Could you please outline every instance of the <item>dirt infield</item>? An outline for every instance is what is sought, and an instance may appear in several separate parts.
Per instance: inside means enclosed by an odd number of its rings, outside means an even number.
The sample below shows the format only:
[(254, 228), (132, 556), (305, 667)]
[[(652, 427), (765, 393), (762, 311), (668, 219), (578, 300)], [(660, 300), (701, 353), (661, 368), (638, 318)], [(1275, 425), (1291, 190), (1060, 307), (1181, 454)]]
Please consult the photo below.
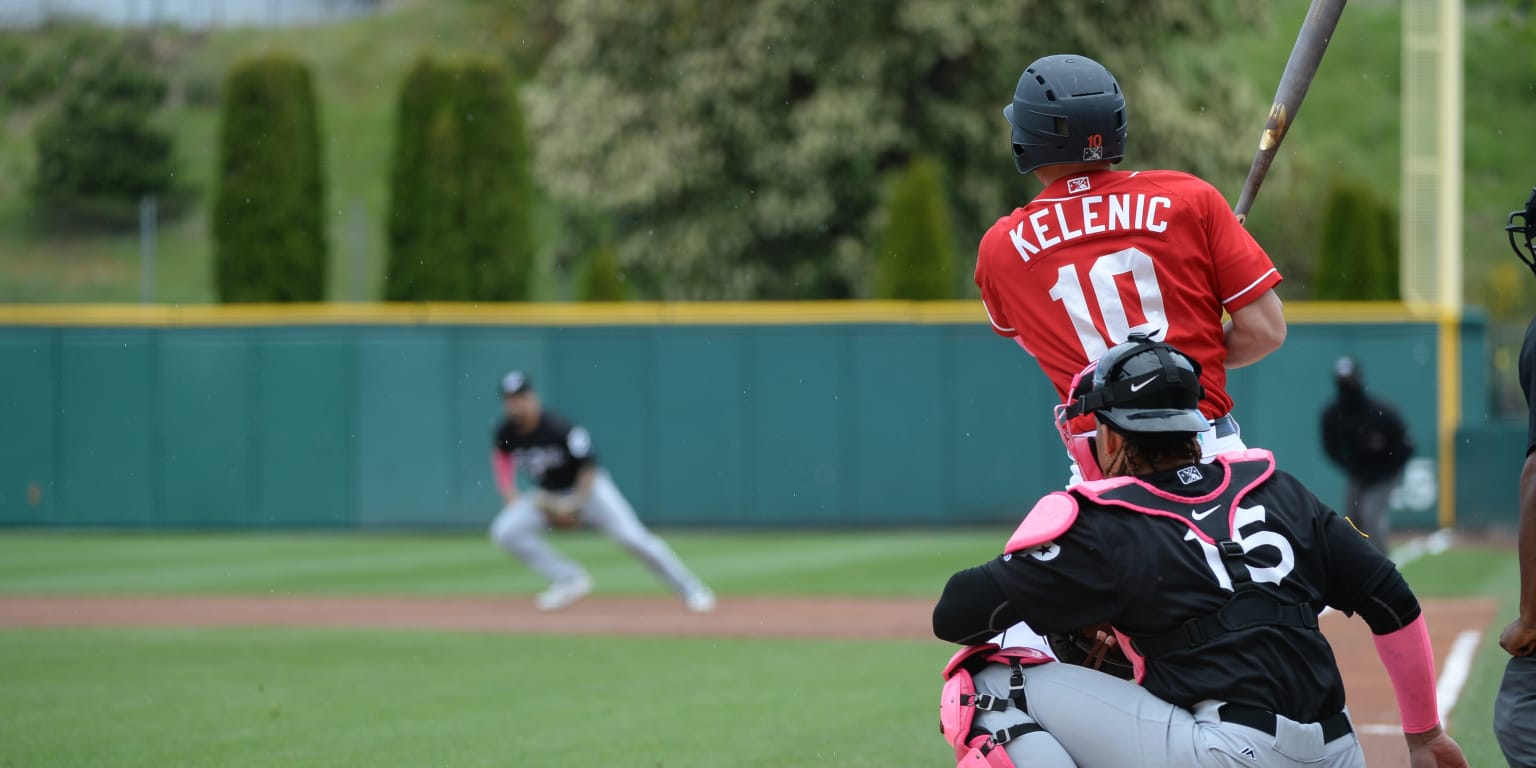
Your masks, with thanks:
[[(712, 614), (693, 614), (673, 599), (591, 597), (560, 613), (538, 613), (527, 598), (277, 597), (146, 596), (138, 597), (0, 596), (0, 627), (299, 627), (396, 629), (514, 633), (896, 640), (933, 640), (928, 624), (933, 599), (727, 597)], [(1351, 711), (1372, 768), (1407, 765), (1394, 698), (1364, 622), (1332, 613), (1322, 617), (1322, 626), (1332, 643), (1345, 679)], [(1449, 654), (1466, 632), (1480, 636), (1495, 614), (1494, 600), (1424, 600), (1440, 671), (1447, 672)]]
[(527, 598), (277, 597), (28, 597), (0, 596), (0, 626), (67, 627), (133, 626), (144, 627), (225, 627), (264, 626), (439, 630), (541, 634), (573, 634), (854, 639), (932, 639), (929, 620), (932, 599), (806, 598), (745, 597), (724, 599), (712, 614), (691, 614), (677, 599), (590, 597), (559, 613), (540, 613)]

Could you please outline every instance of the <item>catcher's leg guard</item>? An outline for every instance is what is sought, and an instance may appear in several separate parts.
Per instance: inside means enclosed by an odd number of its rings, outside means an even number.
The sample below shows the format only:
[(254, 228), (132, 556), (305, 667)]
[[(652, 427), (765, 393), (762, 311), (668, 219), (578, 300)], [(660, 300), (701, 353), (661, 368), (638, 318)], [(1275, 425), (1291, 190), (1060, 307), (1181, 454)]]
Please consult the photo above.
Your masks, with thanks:
[[(959, 768), (1015, 768), (1015, 764), (1001, 746), (1025, 734), (1044, 730), (1032, 722), (1019, 724), (992, 733), (975, 723), (976, 710), (1002, 711), (1011, 707), (1025, 711), (1023, 667), (1052, 661), (1048, 655), (1032, 649), (1022, 648), (1000, 649), (994, 644), (966, 647), (955, 654), (944, 670), (945, 684), (941, 693), (940, 714), (941, 732), (955, 751)], [(1004, 664), (1011, 668), (1009, 691), (1007, 698), (977, 693), (973, 674), (989, 664)]]

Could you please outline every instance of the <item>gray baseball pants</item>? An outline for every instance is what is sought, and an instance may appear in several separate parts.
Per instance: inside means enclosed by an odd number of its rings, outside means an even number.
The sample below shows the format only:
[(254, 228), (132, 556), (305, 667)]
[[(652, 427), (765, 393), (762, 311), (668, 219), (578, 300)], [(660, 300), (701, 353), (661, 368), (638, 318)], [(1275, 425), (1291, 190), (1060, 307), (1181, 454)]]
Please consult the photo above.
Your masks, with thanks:
[(1350, 478), (1346, 493), (1345, 512), (1356, 524), (1357, 528), (1367, 535), (1369, 542), (1384, 554), (1388, 552), (1390, 533), (1390, 519), (1389, 510), (1391, 493), (1401, 477), (1400, 473), (1389, 478), (1370, 484), (1362, 484)]
[[(1204, 702), (1193, 711), (1165, 702), (1138, 685), (1076, 665), (1050, 663), (1024, 668), (1027, 714), (1011, 707), (1001, 712), (977, 711), (976, 723), (993, 732), (1034, 719), (1046, 731), (1027, 734), (1004, 746), (1017, 768), (1261, 768), (1365, 768), (1364, 755), (1353, 732), (1324, 744), (1321, 726), (1277, 718), (1275, 736), (1247, 726), (1219, 721), (1217, 713), (1220, 702)], [(974, 677), (978, 692), (1007, 697), (1010, 669), (993, 663)]]
[[(665, 580), (677, 593), (686, 595), (703, 588), (702, 583), (679, 559), (667, 544), (643, 525), (630, 505), (605, 471), (599, 470), (587, 502), (581, 509), (581, 524), (598, 529), (629, 551)], [(528, 494), (502, 509), (490, 526), (490, 537), (494, 542), (552, 583), (579, 578), (587, 574), (581, 565), (557, 552), (543, 537), (548, 525)]]
[(1498, 743), (1509, 765), (1513, 768), (1531, 768), (1536, 765), (1536, 656), (1512, 657), (1507, 666), (1495, 701), (1493, 728)]

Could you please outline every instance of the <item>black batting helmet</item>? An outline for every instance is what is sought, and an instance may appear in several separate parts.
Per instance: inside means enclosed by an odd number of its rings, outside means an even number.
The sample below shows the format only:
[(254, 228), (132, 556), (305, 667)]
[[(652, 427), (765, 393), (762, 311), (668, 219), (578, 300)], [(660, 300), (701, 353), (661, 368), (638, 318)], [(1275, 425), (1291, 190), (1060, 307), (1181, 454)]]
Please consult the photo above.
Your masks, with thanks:
[(1012, 128), (1012, 148), (1018, 170), (1026, 174), (1044, 165), (1104, 160), (1118, 162), (1123, 159), (1127, 125), (1124, 97), (1114, 76), (1098, 62), (1081, 55), (1069, 54), (1048, 56), (1036, 60), (1020, 76), (1012, 103), (1003, 110)]

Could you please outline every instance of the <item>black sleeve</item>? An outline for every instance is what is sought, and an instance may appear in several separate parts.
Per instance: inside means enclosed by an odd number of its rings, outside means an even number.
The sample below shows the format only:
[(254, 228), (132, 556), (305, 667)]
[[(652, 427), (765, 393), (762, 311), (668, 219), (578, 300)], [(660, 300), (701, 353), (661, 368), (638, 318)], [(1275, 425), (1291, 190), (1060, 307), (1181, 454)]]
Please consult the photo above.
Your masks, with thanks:
[(511, 445), (509, 440), (506, 435), (509, 425), (504, 420), (493, 430), (492, 439), (493, 450), (506, 454), (511, 452)]
[(946, 641), (962, 644), (977, 644), (1017, 623), (1021, 618), (1010, 605), (997, 582), (987, 571), (984, 565), (955, 573), (949, 580), (933, 612), (932, 623), (935, 636)]
[(1536, 369), (1536, 318), (1528, 326), (1525, 338), (1520, 353), (1518, 367), (1520, 384), (1528, 406), (1529, 417), (1527, 455), (1536, 450), (1536, 408), (1531, 408), (1531, 397), (1533, 382), (1533, 369)]
[[(1039, 633), (1071, 632), (1104, 621), (1123, 612), (1127, 600), (1126, 590), (1121, 589), (1117, 575), (1123, 574), (1127, 562), (1138, 559), (1115, 551), (1115, 547), (1133, 545), (1135, 541), (1119, 541), (1118, 538), (1132, 538), (1121, 529), (1099, 530), (1086, 521), (1087, 511), (1079, 515), (1078, 522), (1053, 543), (992, 560), (983, 566), (994, 579), (1018, 616)], [(1105, 515), (1117, 513), (1101, 510)]]
[(1352, 524), (1314, 498), (1320, 510), (1320, 530), (1327, 574), (1324, 598), (1326, 604), (1346, 614), (1359, 613), (1377, 635), (1390, 633), (1412, 622), (1421, 613), (1418, 601), (1392, 562), (1368, 542)]

